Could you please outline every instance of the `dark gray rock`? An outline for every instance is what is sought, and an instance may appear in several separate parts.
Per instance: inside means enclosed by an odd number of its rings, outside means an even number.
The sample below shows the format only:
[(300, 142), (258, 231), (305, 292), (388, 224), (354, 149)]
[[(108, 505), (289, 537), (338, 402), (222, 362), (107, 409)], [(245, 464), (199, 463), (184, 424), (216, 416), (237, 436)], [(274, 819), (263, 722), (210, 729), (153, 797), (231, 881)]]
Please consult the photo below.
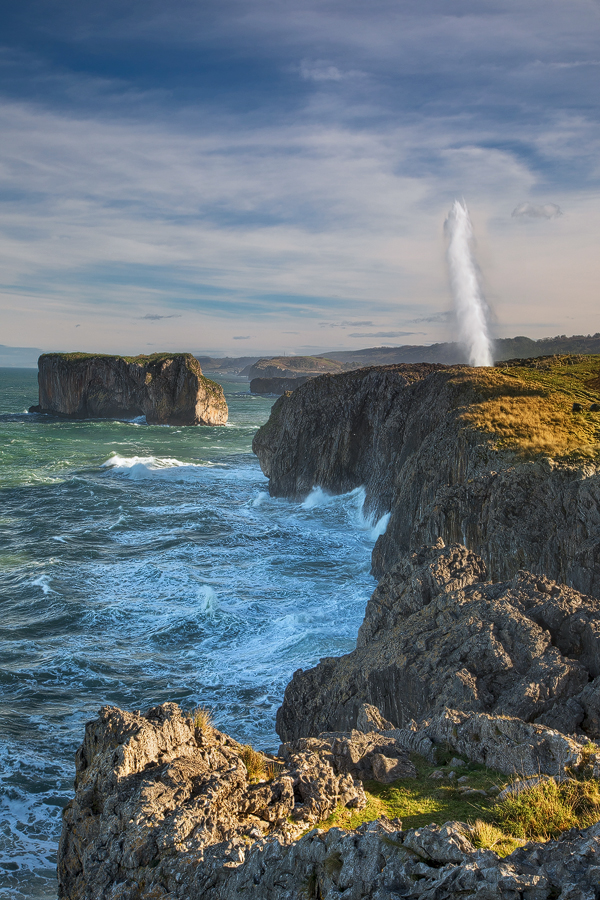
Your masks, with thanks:
[[(300, 896), (310, 900), (457, 900), (514, 900), (519, 897), (534, 900), (596, 900), (600, 863), (600, 824), (583, 831), (570, 831), (556, 842), (527, 844), (503, 860), (491, 851), (475, 850), (468, 826), (454, 822), (402, 832), (402, 822), (383, 818), (352, 831), (313, 829), (301, 836), (308, 820), (287, 821), (297, 807), (314, 800), (314, 810), (328, 811), (346, 789), (357, 794), (350, 775), (337, 777), (331, 764), (336, 740), (365, 747), (378, 736), (328, 735), (299, 746), (286, 748), (288, 759), (273, 779), (250, 784), (240, 745), (211, 727), (200, 730), (172, 704), (164, 704), (143, 716), (106, 708), (88, 727), (77, 758), (76, 796), (66, 809), (59, 851), (59, 897), (68, 900), (297, 900)], [(306, 788), (303, 803), (298, 801), (298, 792)]]
[(75, 419), (90, 418), (131, 418), (144, 415), (149, 424), (190, 425), (223, 425), (227, 422), (228, 411), (222, 388), (219, 384), (204, 377), (198, 361), (190, 354), (157, 354), (135, 358), (75, 353), (69, 354), (54, 353), (41, 355), (38, 362), (39, 405), (31, 410)]
[(277, 731), (285, 741), (332, 731), (347, 731), (357, 727), (363, 704), (375, 705), (396, 728), (431, 716), (446, 708), (508, 716), (598, 738), (600, 637), (600, 601), (522, 570), (511, 581), (497, 584), (479, 581), (485, 570), (482, 560), (459, 545), (444, 546), (442, 540), (405, 558), (382, 580), (368, 604), (355, 651), (339, 658), (325, 658), (315, 668), (294, 673), (277, 716)]
[(264, 394), (281, 395), (288, 391), (292, 391), (308, 381), (311, 376), (300, 376), (296, 377), (256, 377), (251, 380), (249, 388), (251, 393), (256, 394)]
[(275, 402), (269, 421), (256, 434), (253, 445), (273, 495), (301, 499), (316, 485), (337, 494), (364, 485), (366, 492), (366, 513), (376, 518), (390, 511), (391, 515), (386, 531), (378, 540), (373, 551), (373, 573), (380, 579), (402, 556), (442, 537), (446, 543), (459, 542), (482, 557), (493, 580), (508, 580), (523, 568), (572, 586), (585, 593), (600, 597), (600, 471), (596, 461), (585, 459), (552, 459), (539, 455), (528, 460), (511, 451), (497, 447), (492, 436), (469, 427), (462, 414), (485, 399), (491, 381), (510, 390), (510, 375), (497, 371), (420, 364), (376, 367), (316, 378)]

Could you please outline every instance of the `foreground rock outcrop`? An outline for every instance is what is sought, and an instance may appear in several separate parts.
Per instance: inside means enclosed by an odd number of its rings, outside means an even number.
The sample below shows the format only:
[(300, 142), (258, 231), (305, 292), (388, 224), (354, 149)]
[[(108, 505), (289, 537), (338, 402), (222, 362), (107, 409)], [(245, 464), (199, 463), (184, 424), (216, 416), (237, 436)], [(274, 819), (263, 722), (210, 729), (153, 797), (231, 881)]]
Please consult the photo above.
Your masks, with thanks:
[(132, 358), (74, 353), (68, 354), (53, 353), (41, 355), (38, 362), (39, 405), (29, 410), (77, 419), (88, 418), (132, 418), (144, 415), (149, 424), (188, 425), (223, 425), (227, 422), (228, 411), (222, 388), (219, 384), (204, 377), (198, 361), (190, 354), (157, 354)]
[[(313, 829), (299, 838), (308, 823), (327, 814), (340, 802), (357, 807), (365, 802), (361, 785), (347, 769), (370, 774), (381, 749), (396, 754), (396, 764), (410, 767), (395, 738), (378, 731), (321, 737), (283, 746), (281, 760), (271, 759), (272, 771), (252, 783), (247, 749), (205, 723), (200, 729), (173, 704), (166, 704), (143, 715), (107, 708), (86, 727), (85, 740), (77, 755), (76, 798), (66, 807), (59, 851), (59, 897), (71, 900), (153, 900), (183, 898), (190, 900), (295, 900), (299, 899), (394, 900), (398, 898), (515, 900), (595, 900), (600, 872), (600, 824), (583, 831), (569, 831), (560, 841), (527, 844), (503, 860), (491, 851), (475, 850), (468, 825), (453, 822), (404, 831), (400, 821), (383, 819), (359, 826), (355, 831)], [(363, 726), (386, 725), (377, 711), (366, 707), (362, 711)]]
[(600, 738), (600, 601), (542, 577), (521, 570), (509, 582), (486, 582), (484, 561), (461, 545), (445, 546), (442, 540), (406, 557), (383, 578), (368, 603), (355, 650), (340, 658), (325, 658), (314, 668), (294, 673), (277, 716), (277, 730), (284, 741), (328, 731), (348, 731), (356, 726), (362, 703), (374, 704), (396, 728), (435, 715), (445, 708), (507, 716), (545, 725), (567, 734), (574, 733)]
[[(600, 469), (593, 445), (589, 445), (590, 456), (552, 456), (551, 450), (523, 456), (497, 437), (510, 432), (510, 422), (527, 432), (528, 422), (537, 422), (546, 407), (550, 409), (546, 431), (540, 427), (534, 436), (553, 440), (553, 406), (564, 407), (566, 435), (572, 416), (572, 400), (567, 394), (559, 396), (550, 378), (567, 383), (566, 370), (548, 376), (549, 388), (517, 378), (509, 367), (506, 371), (432, 365), (383, 366), (313, 379), (275, 403), (269, 420), (256, 434), (253, 445), (273, 496), (303, 499), (315, 485), (337, 494), (365, 485), (366, 513), (376, 517), (392, 512), (385, 534), (378, 539), (373, 552), (373, 573), (380, 579), (405, 554), (442, 537), (447, 543), (460, 541), (483, 558), (493, 580), (510, 580), (521, 567), (600, 597)], [(488, 431), (473, 424), (477, 420), (491, 422)], [(591, 420), (586, 424), (592, 437), (596, 426)], [(577, 391), (591, 391), (582, 381)]]
[(76, 796), (65, 810), (59, 853), (59, 896), (71, 898), (116, 898), (161, 897), (175, 890), (174, 896), (201, 896), (242, 862), (250, 845), (256, 844), (269, 855), (265, 841), (285, 846), (296, 839), (306, 828), (331, 814), (339, 804), (360, 809), (367, 804), (361, 780), (366, 777), (383, 781), (414, 776), (416, 770), (395, 738), (377, 733), (333, 734), (283, 745), (279, 759), (255, 753), (205, 723), (200, 727), (174, 704), (166, 704), (141, 715), (104, 707), (98, 719), (87, 724), (85, 738), (77, 755)]

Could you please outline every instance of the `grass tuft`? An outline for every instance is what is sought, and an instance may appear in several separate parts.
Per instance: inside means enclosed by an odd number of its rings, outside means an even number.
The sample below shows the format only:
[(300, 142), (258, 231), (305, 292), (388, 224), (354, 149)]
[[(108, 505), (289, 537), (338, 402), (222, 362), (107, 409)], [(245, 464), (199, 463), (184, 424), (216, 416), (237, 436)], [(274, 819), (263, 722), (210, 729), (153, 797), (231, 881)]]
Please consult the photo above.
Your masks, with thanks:
[(259, 781), (267, 778), (267, 761), (264, 756), (249, 745), (245, 745), (242, 749), (241, 758), (246, 767), (250, 781)]
[(477, 849), (489, 849), (493, 850), (501, 856), (506, 856), (520, 845), (520, 841), (506, 834), (499, 828), (491, 822), (479, 818), (469, 825), (467, 834), (468, 838)]
[(214, 726), (213, 717), (211, 710), (204, 706), (199, 706), (187, 712), (186, 713), (186, 717), (191, 720), (194, 728), (198, 731), (203, 734), (209, 733)]
[(512, 795), (495, 805), (493, 816), (506, 833), (519, 838), (545, 840), (556, 838), (563, 831), (574, 827), (583, 828), (590, 826), (600, 819), (600, 783), (595, 779), (578, 780), (572, 779), (562, 782), (557, 782), (553, 779), (544, 780), (531, 788)]

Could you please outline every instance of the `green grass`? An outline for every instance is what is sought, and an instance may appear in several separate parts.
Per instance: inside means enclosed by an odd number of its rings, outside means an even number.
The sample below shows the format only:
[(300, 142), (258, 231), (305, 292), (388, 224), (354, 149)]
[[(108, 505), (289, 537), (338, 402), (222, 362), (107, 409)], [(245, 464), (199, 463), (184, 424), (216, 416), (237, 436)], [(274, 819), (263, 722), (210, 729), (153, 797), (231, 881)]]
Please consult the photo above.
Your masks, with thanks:
[[(433, 823), (440, 824), (450, 820), (468, 822), (479, 818), (491, 821), (491, 809), (495, 802), (494, 797), (477, 795), (466, 797), (461, 795), (461, 785), (446, 778), (451, 769), (449, 764), (434, 766), (415, 754), (410, 754), (417, 771), (417, 778), (398, 780), (387, 786), (374, 781), (365, 781), (364, 786), (369, 805), (363, 810), (353, 810), (340, 807), (321, 825), (326, 828), (335, 826), (352, 829), (366, 821), (370, 821), (383, 815), (401, 819), (405, 830)], [(468, 776), (468, 787), (488, 791), (503, 787), (508, 781), (506, 776), (478, 764), (469, 762), (464, 766), (454, 769), (458, 777)], [(430, 777), (435, 770), (444, 772), (443, 780), (435, 780)]]
[[(467, 426), (493, 435), (498, 448), (513, 449), (526, 456), (547, 455), (558, 457), (577, 456), (597, 457), (600, 453), (600, 412), (590, 412), (591, 403), (600, 403), (600, 355), (566, 356), (527, 361), (522, 365), (509, 365), (486, 369), (464, 370), (453, 379), (463, 390), (460, 417)], [(581, 412), (573, 412), (573, 402), (584, 406)]]
[(542, 781), (534, 787), (521, 793), (513, 795), (497, 805), (494, 811), (497, 823), (506, 833), (518, 838), (546, 840), (557, 838), (562, 831), (572, 828), (584, 828), (600, 821), (600, 785), (596, 779), (570, 780), (558, 783), (553, 780)]
[[(501, 856), (506, 856), (528, 839), (544, 841), (557, 837), (563, 830), (574, 827), (584, 828), (600, 820), (600, 783), (594, 778), (580, 778), (558, 783), (551, 780), (499, 802), (494, 794), (513, 780), (502, 774), (471, 762), (454, 769), (458, 777), (467, 775), (469, 788), (485, 790), (488, 796), (477, 795), (463, 796), (457, 781), (449, 781), (447, 777), (450, 770), (449, 759), (458, 755), (450, 750), (442, 752), (442, 765), (434, 766), (414, 753), (411, 758), (417, 770), (416, 778), (398, 780), (388, 786), (372, 781), (363, 782), (368, 803), (364, 810), (353, 810), (340, 806), (318, 826), (324, 829), (335, 827), (351, 830), (366, 822), (385, 816), (391, 819), (400, 818), (404, 830), (453, 821), (464, 823), (466, 834), (476, 847), (492, 849)], [(444, 774), (443, 780), (433, 780), (430, 775), (437, 769)]]
[(191, 357), (195, 359), (192, 354), (186, 353), (168, 353), (164, 352), (147, 355), (142, 354), (135, 356), (126, 356), (114, 354), (89, 353), (81, 352), (58, 352), (42, 354), (39, 358), (59, 357), (67, 361), (71, 361), (93, 359), (121, 359), (130, 364), (136, 364), (140, 365), (155, 364), (170, 359), (174, 359), (180, 357)]

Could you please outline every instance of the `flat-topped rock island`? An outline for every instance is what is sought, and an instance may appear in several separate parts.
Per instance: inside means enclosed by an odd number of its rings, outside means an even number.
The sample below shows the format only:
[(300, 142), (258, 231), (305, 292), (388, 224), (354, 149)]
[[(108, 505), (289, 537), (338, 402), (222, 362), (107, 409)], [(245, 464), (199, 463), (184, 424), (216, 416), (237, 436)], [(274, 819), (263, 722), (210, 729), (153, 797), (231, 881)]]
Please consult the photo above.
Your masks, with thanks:
[(145, 415), (148, 424), (175, 425), (225, 425), (228, 418), (228, 410), (222, 387), (217, 383), (205, 377), (196, 358), (190, 353), (161, 353), (133, 357), (79, 353), (48, 353), (40, 356), (38, 363), (39, 405), (30, 408), (30, 412), (46, 413), (75, 419), (96, 418), (133, 418)]

